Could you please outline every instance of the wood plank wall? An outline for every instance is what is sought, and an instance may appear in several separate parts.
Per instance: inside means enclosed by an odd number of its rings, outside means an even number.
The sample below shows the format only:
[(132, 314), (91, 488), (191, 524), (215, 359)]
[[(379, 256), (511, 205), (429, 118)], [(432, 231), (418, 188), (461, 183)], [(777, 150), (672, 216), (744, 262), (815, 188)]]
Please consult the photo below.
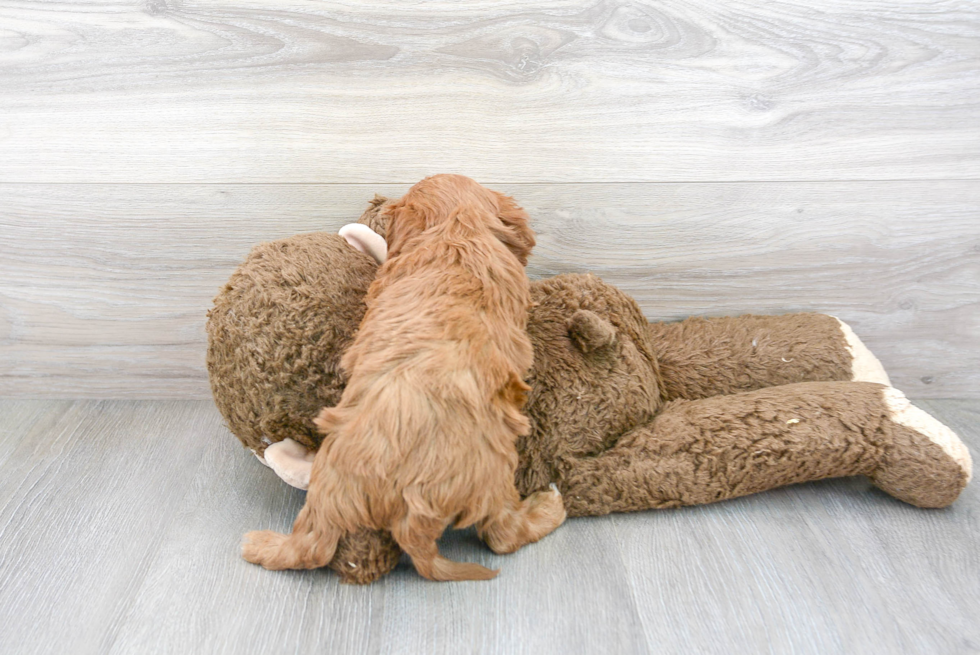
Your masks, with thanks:
[(374, 192), (397, 195), (426, 174), (457, 171), (513, 195), (532, 211), (540, 245), (529, 269), (534, 276), (590, 270), (634, 294), (650, 318), (814, 310), (832, 313), (851, 323), (883, 361), (895, 384), (914, 397), (980, 397), (980, 5), (974, 2), (628, 2), (370, 2), (347, 6), (315, 0), (120, 1), (80, 0), (57, 3), (0, 0), (0, 395), (47, 397), (206, 397), (204, 316), (213, 295), (254, 243), (305, 231), (335, 229), (357, 216)]

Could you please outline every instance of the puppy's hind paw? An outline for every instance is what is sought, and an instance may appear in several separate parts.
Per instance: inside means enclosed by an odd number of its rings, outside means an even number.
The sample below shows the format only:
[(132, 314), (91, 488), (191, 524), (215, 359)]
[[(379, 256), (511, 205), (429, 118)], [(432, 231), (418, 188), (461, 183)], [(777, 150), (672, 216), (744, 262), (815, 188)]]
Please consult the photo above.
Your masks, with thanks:
[(241, 548), (242, 558), (252, 563), (261, 565), (268, 569), (278, 569), (283, 567), (275, 566), (287, 537), (283, 534), (272, 531), (251, 531), (244, 536)]
[(541, 536), (555, 529), (564, 522), (566, 515), (562, 496), (556, 485), (552, 484), (549, 490), (535, 493), (528, 497), (528, 518), (535, 524), (545, 531)]

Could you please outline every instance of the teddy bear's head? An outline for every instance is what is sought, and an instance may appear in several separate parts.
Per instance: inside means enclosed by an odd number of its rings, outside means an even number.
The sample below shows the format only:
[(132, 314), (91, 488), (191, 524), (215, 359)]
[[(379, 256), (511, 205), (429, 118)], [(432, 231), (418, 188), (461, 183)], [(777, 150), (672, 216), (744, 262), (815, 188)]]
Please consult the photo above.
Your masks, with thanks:
[(532, 387), (525, 410), (531, 419), (532, 431), (517, 444), (521, 457), (517, 483), (524, 494), (543, 488), (558, 477), (553, 466), (563, 458), (587, 457), (607, 449), (625, 432), (651, 419), (662, 404), (662, 386), (646, 319), (631, 297), (591, 275), (562, 275), (531, 283), (533, 306), (529, 314), (528, 329), (534, 348), (535, 359), (529, 383)]
[[(377, 263), (370, 255), (360, 252), (337, 233), (307, 233), (256, 246), (218, 294), (207, 320), (208, 343), (207, 366), (215, 403), (233, 432), (246, 447), (261, 456), (267, 445), (289, 437), (309, 448), (317, 448), (322, 438), (311, 421), (324, 406), (336, 405), (347, 381), (340, 367), (340, 358), (353, 339), (365, 311), (366, 291), (376, 275)], [(380, 214), (385, 199), (377, 195), (359, 221), (384, 237), (386, 218)]]
[[(311, 420), (324, 407), (338, 403), (346, 378), (338, 363), (352, 341), (364, 313), (367, 288), (375, 278), (378, 263), (339, 234), (310, 233), (257, 246), (217, 296), (207, 324), (209, 343), (207, 362), (215, 402), (234, 434), (260, 456), (268, 444), (290, 438), (308, 448), (318, 448), (321, 438)], [(519, 487), (524, 494), (545, 487), (558, 477), (554, 464), (564, 458), (586, 457), (606, 449), (625, 432), (646, 421), (660, 408), (662, 388), (646, 319), (630, 296), (590, 275), (563, 275), (531, 283), (532, 300), (528, 329), (536, 355), (529, 382), (532, 387), (526, 408), (533, 431), (517, 445), (521, 456), (517, 474)], [(384, 237), (386, 230), (385, 198), (377, 195), (358, 222)]]

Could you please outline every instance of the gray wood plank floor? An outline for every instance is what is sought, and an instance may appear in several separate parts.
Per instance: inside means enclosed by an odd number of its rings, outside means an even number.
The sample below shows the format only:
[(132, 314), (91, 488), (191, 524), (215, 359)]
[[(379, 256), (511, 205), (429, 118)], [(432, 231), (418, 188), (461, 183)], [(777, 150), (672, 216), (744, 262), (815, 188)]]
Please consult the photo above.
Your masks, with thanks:
[[(241, 652), (420, 653), (975, 653), (980, 651), (980, 493), (975, 482), (950, 509), (921, 510), (897, 502), (858, 478), (795, 486), (711, 506), (568, 521), (556, 534), (511, 556), (493, 556), (470, 531), (447, 534), (443, 547), (451, 557), (502, 567), (501, 575), (491, 582), (438, 584), (419, 579), (407, 561), (381, 582), (365, 588), (342, 586), (330, 571), (272, 573), (246, 563), (237, 556), (240, 536), (250, 528), (288, 528), (304, 495), (285, 486), (238, 445), (207, 401), (50, 401), (0, 400), (0, 653), (16, 655), (31, 653), (237, 653)], [(980, 446), (980, 403), (934, 400), (917, 403), (960, 432), (975, 454)]]

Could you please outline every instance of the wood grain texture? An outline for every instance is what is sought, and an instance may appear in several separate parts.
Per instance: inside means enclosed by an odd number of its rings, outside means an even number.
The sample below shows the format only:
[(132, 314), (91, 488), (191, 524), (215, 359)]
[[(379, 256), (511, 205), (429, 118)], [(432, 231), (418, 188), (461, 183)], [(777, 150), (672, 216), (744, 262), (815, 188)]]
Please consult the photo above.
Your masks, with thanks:
[(86, 1), (53, 4), (0, 0), (0, 182), (329, 182), (410, 183), (435, 172), (458, 171), (488, 182), (578, 182), (973, 178), (980, 177), (980, 6), (968, 1), (861, 3), (850, 0), (764, 3), (695, 1), (681, 4), (603, 0), (589, 2), (365, 3), (164, 0)]
[[(269, 528), (288, 531), (305, 495), (284, 485), (226, 434), (220, 434), (213, 453), (199, 471), (184, 507), (175, 522), (181, 528), (162, 543), (111, 653), (236, 653), (246, 651), (360, 653), (517, 653), (574, 652), (583, 643), (608, 644), (619, 652), (643, 652), (645, 644), (611, 533), (600, 524), (586, 525), (509, 557), (494, 556), (471, 531), (448, 534), (441, 546), (445, 555), (461, 561), (475, 561), (502, 569), (500, 579), (486, 586), (473, 584), (439, 585), (420, 579), (406, 559), (392, 574), (374, 586), (362, 588), (341, 585), (336, 577), (323, 571), (274, 574), (241, 561), (237, 545), (246, 529)], [(590, 621), (591, 604), (569, 608), (569, 612), (556, 612), (557, 607), (568, 607), (567, 590), (588, 588), (591, 601), (604, 607), (608, 620)], [(561, 566), (569, 551), (593, 562), (589, 568)], [(510, 616), (514, 620), (501, 623), (500, 616)], [(173, 598), (187, 599), (176, 606)]]
[(3, 406), (4, 411), (0, 414), (3, 428), (0, 432), (0, 467), (4, 467), (17, 445), (28, 439), (27, 434), (33, 431), (46, 432), (51, 430), (52, 426), (67, 409), (70, 405), (70, 401), (55, 402), (36, 400), (8, 403)]
[[(173, 529), (172, 517), (207, 445), (199, 439), (200, 430), (214, 432), (222, 423), (208, 403), (86, 403), (50, 403), (50, 415), (43, 417), (11, 447), (0, 476), (0, 604), (4, 627), (0, 634), (0, 651), (6, 653), (107, 652), (155, 553), (163, 530)], [(0, 405), (4, 431), (9, 403)]]
[[(969, 181), (938, 182), (690, 184), (497, 185), (529, 208), (539, 241), (528, 271), (534, 277), (590, 270), (633, 295), (651, 320), (672, 320), (694, 315), (823, 311), (847, 320), (882, 360), (896, 386), (918, 397), (980, 397), (980, 185)], [(406, 185), (6, 185), (0, 190), (0, 395), (37, 397), (209, 397), (204, 361), (206, 311), (217, 291), (255, 243), (307, 231), (334, 230), (357, 217), (375, 191), (397, 197)]]
[[(469, 532), (452, 532), (442, 540), (447, 555), (502, 568), (499, 578), (485, 583), (432, 583), (421, 580), (404, 560), (392, 575), (369, 587), (344, 587), (330, 571), (268, 572), (238, 558), (241, 533), (253, 528), (287, 528), (303, 502), (303, 493), (287, 487), (238, 445), (209, 402), (179, 401), (0, 401), (0, 439), (14, 456), (0, 463), (0, 644), (5, 655), (58, 652), (86, 654), (292, 652), (371, 653), (656, 653), (939, 654), (976, 652), (980, 645), (976, 611), (980, 601), (980, 495), (974, 482), (951, 508), (925, 511), (899, 503), (860, 478), (809, 483), (708, 506), (571, 520), (547, 538), (510, 556), (494, 556)], [(917, 402), (959, 432), (976, 455), (980, 447), (980, 411), (975, 400)]]
[[(965, 579), (980, 573), (980, 559), (972, 546), (963, 551), (951, 544), (978, 543), (978, 520), (970, 506), (979, 500), (975, 487), (969, 487), (953, 507), (930, 514), (895, 501), (860, 477), (797, 485), (721, 504), (694, 508), (678, 521), (652, 514), (639, 521), (632, 515), (616, 515), (624, 557), (640, 610), (649, 643), (679, 642), (700, 653), (758, 652), (777, 653), (972, 653), (980, 649), (980, 632), (975, 625), (978, 587)], [(952, 424), (977, 453), (976, 406), (935, 400), (924, 407), (944, 421), (953, 416), (972, 415), (972, 427), (960, 420)], [(670, 554), (651, 566), (650, 552)]]

